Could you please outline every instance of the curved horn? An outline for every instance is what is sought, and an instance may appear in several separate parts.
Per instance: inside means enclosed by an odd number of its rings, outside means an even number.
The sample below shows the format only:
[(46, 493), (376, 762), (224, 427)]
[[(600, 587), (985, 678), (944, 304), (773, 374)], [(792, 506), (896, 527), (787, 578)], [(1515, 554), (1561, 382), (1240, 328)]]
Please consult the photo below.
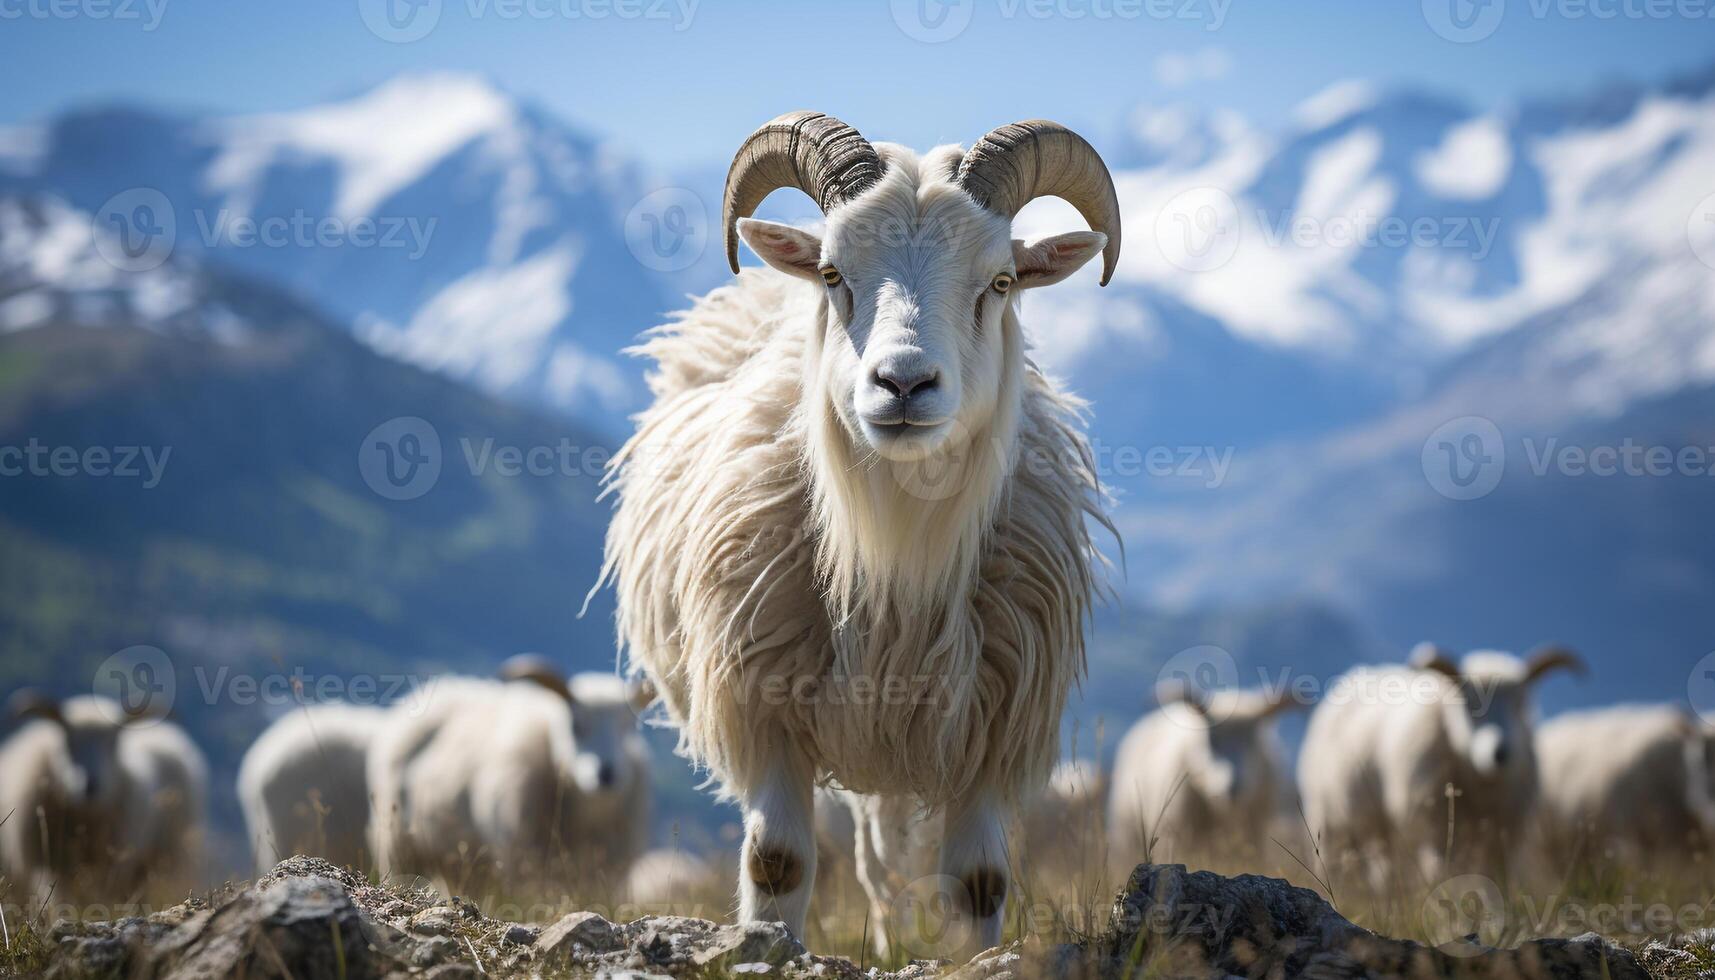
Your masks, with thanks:
[(1111, 175), (1096, 150), (1079, 135), (1056, 123), (1044, 120), (1029, 120), (996, 128), (976, 143), (965, 155), (956, 179), (960, 186), (985, 208), (1010, 219), (1035, 198), (1046, 196), (1060, 197), (1075, 207), (1093, 230), (1107, 236), (1101, 285), (1107, 285), (1114, 273), (1121, 246), (1121, 215)]
[(13, 693), (6, 702), (5, 717), (12, 720), (42, 719), (59, 723), (63, 722), (63, 716), (59, 702), (38, 689), (32, 688), (22, 688)]
[(883, 164), (873, 147), (856, 129), (831, 116), (807, 110), (783, 114), (756, 130), (739, 149), (729, 170), (723, 200), (724, 240), (730, 267), (735, 274), (739, 271), (737, 221), (751, 216), (770, 192), (785, 187), (798, 188), (814, 199), (823, 213), (873, 186), (882, 176)]
[(1408, 661), (1410, 666), (1416, 669), (1437, 672), (1457, 682), (1460, 678), (1460, 671), (1452, 656), (1443, 648), (1433, 642), (1425, 641), (1416, 645), (1411, 651)]
[(1567, 669), (1580, 676), (1586, 675), (1588, 670), (1582, 658), (1575, 652), (1567, 648), (1554, 645), (1545, 645), (1534, 650), (1527, 656), (1526, 683), (1537, 681), (1545, 674), (1558, 669)]
[(517, 654), (505, 661), (496, 673), (499, 678), (507, 682), (522, 681), (530, 682), (561, 696), (569, 703), (575, 703), (575, 699), (562, 673), (545, 657), (539, 654)]
[(1160, 682), (1156, 688), (1156, 698), (1159, 705), (1164, 706), (1174, 703), (1181, 703), (1193, 710), (1199, 715), (1206, 716), (1210, 713), (1207, 694), (1185, 679), (1172, 679)]

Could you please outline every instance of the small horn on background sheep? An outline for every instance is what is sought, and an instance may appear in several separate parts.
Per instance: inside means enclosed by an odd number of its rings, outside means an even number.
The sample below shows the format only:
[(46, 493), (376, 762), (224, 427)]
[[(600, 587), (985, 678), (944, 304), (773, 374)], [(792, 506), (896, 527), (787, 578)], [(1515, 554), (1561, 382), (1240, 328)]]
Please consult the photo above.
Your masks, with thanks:
[(513, 656), (503, 663), (496, 674), (499, 678), (508, 682), (523, 681), (534, 683), (562, 697), (569, 703), (575, 704), (576, 700), (563, 674), (544, 655), (527, 653)]
[(6, 702), (5, 716), (12, 720), (40, 719), (61, 723), (63, 719), (60, 703), (40, 690), (32, 688), (23, 688), (14, 692)]
[(1052, 196), (1062, 198), (1077, 209), (1092, 229), (1107, 236), (1101, 284), (1107, 286), (1116, 268), (1121, 245), (1121, 214), (1111, 174), (1095, 149), (1079, 135), (1061, 125), (1047, 120), (1029, 120), (996, 128), (976, 143), (966, 154), (958, 172), (957, 182), (980, 206), (1010, 219), (1037, 197)]
[(653, 680), (647, 676), (641, 675), (627, 682), (626, 691), (627, 699), (633, 710), (641, 712), (646, 709), (657, 699), (659, 692)]
[(1165, 706), (1172, 703), (1182, 703), (1201, 715), (1207, 715), (1209, 710), (1207, 694), (1186, 679), (1164, 680), (1157, 685), (1155, 694), (1158, 704)]
[(1526, 656), (1526, 683), (1534, 682), (1546, 674), (1561, 669), (1568, 670), (1579, 676), (1587, 675), (1588, 669), (1583, 659), (1575, 652), (1563, 646), (1549, 644), (1536, 648)]
[(784, 187), (798, 188), (814, 199), (823, 213), (865, 191), (881, 179), (884, 167), (874, 147), (854, 128), (833, 117), (813, 111), (803, 110), (780, 115), (755, 131), (739, 149), (730, 168), (725, 187), (723, 205), (724, 238), (729, 264), (735, 274), (739, 271), (737, 221), (750, 217), (770, 193)]
[(1436, 672), (1455, 680), (1460, 678), (1459, 668), (1453, 658), (1445, 649), (1434, 643), (1425, 641), (1418, 644), (1411, 651), (1408, 662), (1413, 668)]

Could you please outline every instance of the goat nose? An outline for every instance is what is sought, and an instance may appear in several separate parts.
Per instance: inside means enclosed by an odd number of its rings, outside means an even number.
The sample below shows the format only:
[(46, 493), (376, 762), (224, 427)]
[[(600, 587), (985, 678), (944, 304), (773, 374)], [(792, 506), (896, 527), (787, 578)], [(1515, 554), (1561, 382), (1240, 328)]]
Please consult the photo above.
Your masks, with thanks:
[(932, 390), (938, 385), (939, 373), (921, 362), (899, 361), (888, 361), (877, 367), (872, 374), (871, 381), (877, 387), (898, 398), (909, 398), (915, 393)]
[(616, 781), (616, 776), (615, 767), (610, 763), (603, 763), (600, 767), (598, 773), (598, 782), (601, 787), (612, 787)]
[(1506, 765), (1509, 754), (1509, 746), (1503, 742), (1496, 745), (1494, 752), (1494, 762), (1497, 767), (1502, 767)]

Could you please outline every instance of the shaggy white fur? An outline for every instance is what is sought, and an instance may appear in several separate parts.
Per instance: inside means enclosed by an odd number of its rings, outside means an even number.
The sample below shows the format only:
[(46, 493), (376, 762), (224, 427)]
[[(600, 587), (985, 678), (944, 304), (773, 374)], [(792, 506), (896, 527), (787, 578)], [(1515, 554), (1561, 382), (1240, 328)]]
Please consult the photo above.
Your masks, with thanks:
[[(639, 348), (659, 364), (650, 381), (656, 400), (614, 463), (612, 482), (621, 500), (608, 540), (606, 572), (618, 585), (620, 631), (633, 659), (659, 681), (686, 751), (727, 787), (758, 766), (756, 731), (772, 720), (805, 747), (820, 773), (857, 792), (908, 794), (935, 806), (985, 788), (1014, 803), (1043, 784), (1058, 753), (1058, 725), (1068, 688), (1084, 669), (1082, 623), (1094, 586), (1095, 555), (1084, 519), (1106, 520), (1079, 403), (1029, 362), (1013, 303), (1001, 319), (1006, 368), (993, 414), (954, 460), (927, 461), (922, 469), (865, 453), (842, 428), (833, 399), (817, 392), (823, 344), (841, 341), (816, 287), (758, 269), (701, 299)], [(926, 212), (952, 208), (964, 193), (943, 180), (947, 155), (939, 150), (921, 164), (906, 151), (888, 146), (889, 174), (877, 191), (904, 197)]]

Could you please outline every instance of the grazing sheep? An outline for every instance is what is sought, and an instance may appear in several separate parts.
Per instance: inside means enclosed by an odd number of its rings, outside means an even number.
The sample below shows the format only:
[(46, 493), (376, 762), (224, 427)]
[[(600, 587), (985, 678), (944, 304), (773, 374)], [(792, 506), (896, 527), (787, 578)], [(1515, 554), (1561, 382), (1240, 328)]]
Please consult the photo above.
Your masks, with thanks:
[(127, 779), (128, 801), (124, 807), (127, 837), (138, 857), (138, 874), (161, 884), (161, 893), (181, 892), (202, 883), (204, 876), (203, 854), (208, 787), (208, 766), (205, 756), (183, 729), (169, 721), (158, 719), (126, 727), (119, 740), (120, 762)]
[(654, 698), (649, 686), (602, 674), (581, 674), (569, 683), (542, 658), (524, 655), (506, 663), (500, 682), (455, 677), (434, 683), (423, 701), (393, 708), (373, 742), (366, 765), (373, 799), (372, 846), (383, 876), (414, 872), (432, 875), (445, 891), (498, 883), (519, 890), (570, 884), (558, 879), (571, 869), (589, 877), (618, 877), (643, 846), (649, 827), (649, 761), (635, 715)]
[[(641, 350), (658, 362), (650, 382), (655, 398), (609, 474), (620, 501), (608, 535), (604, 580), (617, 584), (620, 633), (632, 660), (657, 681), (686, 751), (746, 813), (739, 888), (742, 921), (781, 920), (801, 936), (815, 874), (812, 789), (824, 776), (859, 793), (907, 797), (943, 813), (948, 830), (937, 867), (961, 885), (954, 897), (977, 949), (998, 941), (1009, 887), (1005, 812), (1040, 790), (1058, 753), (1058, 728), (1068, 688), (1084, 667), (1083, 627), (1097, 563), (1085, 518), (1106, 519), (1078, 402), (1029, 362), (1015, 296), (1060, 281), (1101, 252), (1107, 282), (1120, 249), (1119, 208), (1107, 169), (1086, 141), (1052, 122), (1002, 126), (967, 151), (948, 145), (920, 157), (905, 147), (872, 144), (828, 115), (799, 111), (767, 123), (743, 144), (729, 173), (723, 211), (729, 261), (736, 273), (739, 234), (775, 271), (749, 270), (652, 335)], [(1064, 197), (1096, 228), (1027, 245), (1010, 238), (1011, 217), (1034, 197)], [(770, 192), (786, 186), (810, 193), (827, 216), (823, 235), (747, 218)]]
[(178, 727), (160, 719), (128, 714), (112, 699), (87, 695), (56, 702), (36, 691), (19, 691), (9, 702), (9, 716), (25, 722), (0, 748), (0, 868), (38, 900), (129, 901), (151, 886), (172, 887), (193, 883), (206, 799), (207, 765), (203, 755)]
[(283, 859), (294, 854), (319, 856), (336, 865), (361, 872), (369, 868), (368, 828), (370, 801), (366, 772), (367, 752), (387, 713), (384, 708), (341, 704), (322, 704), (291, 711), (273, 723), (244, 754), (236, 785), (258, 872), (265, 873)]
[(1289, 775), (1275, 729), (1279, 713), (1301, 705), (1293, 699), (1266, 691), (1224, 690), (1206, 694), (1181, 685), (1165, 685), (1158, 694), (1161, 706), (1138, 721), (1119, 742), (1112, 779), (1108, 825), (1110, 849), (1129, 866), (1146, 858), (1178, 862), (1188, 856), (1236, 855), (1252, 861), (1264, 854), (1291, 796)]
[(1307, 822), (1324, 855), (1370, 851), (1370, 870), (1379, 879), (1390, 865), (1385, 859), (1401, 855), (1416, 860), (1428, 880), (1437, 881), (1443, 871), (1505, 871), (1510, 848), (1519, 844), (1537, 791), (1531, 695), (1538, 681), (1559, 668), (1583, 672), (1582, 662), (1570, 651), (1549, 646), (1522, 659), (1506, 653), (1482, 651), (1467, 654), (1459, 665), (1432, 643), (1414, 649), (1410, 666), (1361, 667), (1339, 678), (1312, 714), (1299, 760), (1299, 782)]
[(1631, 867), (1647, 859), (1683, 860), (1684, 855), (1705, 849), (1715, 836), (1715, 733), (1680, 707), (1669, 705), (1623, 705), (1560, 715), (1540, 726), (1535, 741), (1540, 781), (1540, 812), (1544, 821), (1550, 857), (1563, 867), (1576, 858), (1608, 855)]

